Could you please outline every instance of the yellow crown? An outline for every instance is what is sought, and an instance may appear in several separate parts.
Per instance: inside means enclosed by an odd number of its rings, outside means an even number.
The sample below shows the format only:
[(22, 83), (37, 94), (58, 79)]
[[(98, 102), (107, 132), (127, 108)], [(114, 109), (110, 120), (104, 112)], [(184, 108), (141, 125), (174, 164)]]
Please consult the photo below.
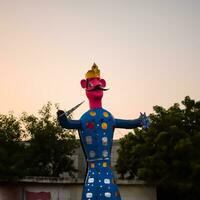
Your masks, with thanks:
[(100, 78), (100, 70), (99, 70), (97, 65), (94, 63), (91, 69), (91, 70), (88, 71), (85, 75), (86, 78)]

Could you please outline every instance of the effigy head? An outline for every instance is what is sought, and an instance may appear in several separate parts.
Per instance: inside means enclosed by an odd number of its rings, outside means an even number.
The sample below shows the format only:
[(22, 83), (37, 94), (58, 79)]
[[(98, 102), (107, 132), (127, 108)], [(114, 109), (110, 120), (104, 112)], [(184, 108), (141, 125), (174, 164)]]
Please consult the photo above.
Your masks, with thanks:
[(99, 70), (97, 65), (94, 63), (91, 69), (85, 75), (86, 79), (81, 80), (81, 84), (82, 88), (84, 88), (86, 92), (86, 94), (89, 100), (94, 100), (101, 99), (103, 95), (103, 91), (107, 90), (106, 88), (105, 90), (106, 82), (105, 80), (100, 78), (100, 70)]

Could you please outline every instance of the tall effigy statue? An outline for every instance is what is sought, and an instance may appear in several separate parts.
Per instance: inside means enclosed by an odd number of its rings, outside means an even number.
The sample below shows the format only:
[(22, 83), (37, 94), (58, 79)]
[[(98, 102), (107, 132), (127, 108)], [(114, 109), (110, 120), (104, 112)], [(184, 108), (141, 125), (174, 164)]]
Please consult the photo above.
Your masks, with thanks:
[(82, 194), (82, 200), (121, 200), (120, 194), (117, 186), (114, 182), (113, 175), (111, 168), (111, 152), (113, 137), (114, 129), (119, 128), (132, 129), (138, 127), (142, 127), (147, 128), (149, 124), (149, 121), (145, 114), (141, 114), (139, 118), (134, 120), (115, 119), (109, 111), (105, 110), (102, 106), (102, 102), (103, 92), (108, 89), (105, 89), (106, 81), (100, 77), (100, 71), (95, 63), (91, 69), (85, 74), (86, 79), (81, 80), (81, 85), (84, 90), (85, 88), (86, 95), (89, 101), (90, 109), (81, 116), (80, 120), (72, 120), (68, 119), (65, 112), (61, 110), (57, 111), (59, 123), (63, 128), (70, 129), (77, 129), (79, 133), (80, 139), (87, 163), (87, 171)]

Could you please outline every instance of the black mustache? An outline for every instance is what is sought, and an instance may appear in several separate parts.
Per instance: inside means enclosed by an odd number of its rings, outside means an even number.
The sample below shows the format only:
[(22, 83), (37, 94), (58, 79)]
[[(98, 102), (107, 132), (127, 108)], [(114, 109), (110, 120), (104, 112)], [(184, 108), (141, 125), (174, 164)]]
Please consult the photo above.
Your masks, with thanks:
[(95, 85), (95, 87), (91, 89), (87, 89), (87, 91), (90, 91), (88, 92), (98, 90), (107, 91), (109, 89), (103, 88), (102, 87), (97, 85), (96, 87)]

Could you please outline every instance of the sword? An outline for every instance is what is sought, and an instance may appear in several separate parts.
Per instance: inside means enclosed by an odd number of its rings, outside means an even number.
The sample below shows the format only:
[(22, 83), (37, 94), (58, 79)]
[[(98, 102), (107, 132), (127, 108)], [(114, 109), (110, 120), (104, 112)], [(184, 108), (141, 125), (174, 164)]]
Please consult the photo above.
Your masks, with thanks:
[(65, 115), (66, 115), (66, 118), (68, 116), (74, 111), (81, 105), (86, 101), (82, 101), (82, 102), (78, 104), (69, 110), (61, 114), (60, 116)]

